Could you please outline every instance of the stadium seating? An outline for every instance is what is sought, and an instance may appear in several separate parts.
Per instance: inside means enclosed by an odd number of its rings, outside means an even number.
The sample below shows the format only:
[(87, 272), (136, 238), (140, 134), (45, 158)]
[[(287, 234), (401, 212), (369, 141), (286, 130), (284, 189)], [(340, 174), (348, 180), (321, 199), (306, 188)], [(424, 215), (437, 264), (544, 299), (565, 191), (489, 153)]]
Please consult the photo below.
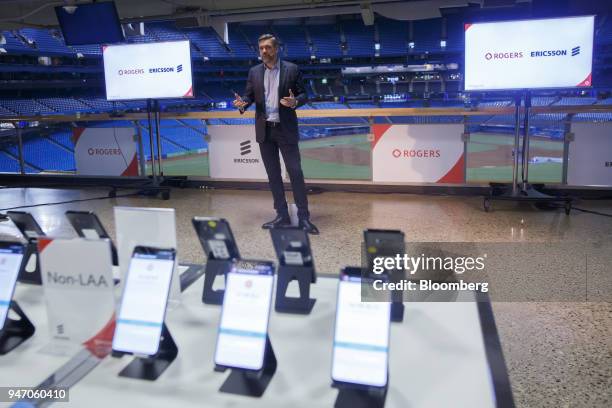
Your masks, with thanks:
[(374, 52), (374, 26), (364, 26), (362, 22), (353, 20), (354, 21), (344, 21), (341, 26), (346, 38), (347, 46), (348, 44), (347, 53), (348, 56), (362, 57), (371, 56)]
[[(75, 171), (74, 155), (69, 151), (58, 146), (43, 138), (26, 140), (23, 145), (24, 151), (24, 160), (43, 170)], [(7, 149), (13, 156), (18, 156), (18, 150), (16, 146), (12, 146)]]
[[(447, 53), (435, 61), (461, 62), (464, 44), (463, 17), (449, 14), (446, 18), (446, 48), (441, 47), (443, 20), (439, 18), (412, 21), (413, 35), (410, 39), (409, 22), (390, 19), (377, 15), (373, 26), (364, 26), (359, 15), (352, 18), (338, 17), (332, 25), (331, 19), (305, 20), (295, 24), (279, 21), (229, 23), (229, 44), (225, 44), (211, 27), (177, 29), (173, 22), (145, 22), (145, 35), (129, 35), (126, 42), (135, 43), (162, 41), (191, 40), (194, 63), (196, 99), (171, 99), (159, 101), (163, 111), (208, 110), (207, 104), (232, 101), (232, 92), (244, 92), (247, 60), (254, 64), (257, 56), (257, 38), (264, 32), (275, 33), (282, 44), (281, 55), (310, 69), (305, 75), (306, 91), (312, 99), (329, 101), (308, 103), (299, 109), (369, 109), (374, 111), (379, 108), (464, 107), (460, 94), (463, 81), (449, 72), (438, 72), (440, 79), (430, 80), (410, 76), (393, 83), (382, 77), (358, 78), (343, 77), (339, 71), (345, 60), (335, 59), (317, 71), (318, 59), (351, 57), (358, 64), (375, 60), (375, 39), (378, 35), (380, 56), (398, 59), (414, 53), (416, 59), (429, 54)], [(36, 63), (36, 58), (25, 58), (35, 62), (14, 64), (15, 70), (24, 65), (24, 72), (32, 73), (63, 72), (101, 74), (100, 45), (66, 46), (59, 30), (23, 28), (19, 30), (1, 31), (7, 43), (0, 46), (10, 56), (64, 56), (63, 65), (46, 66)], [(146, 109), (145, 101), (109, 102), (99, 92), (88, 89), (66, 97), (40, 92), (34, 96), (7, 97), (4, 93), (0, 102), (0, 117), (47, 115), (102, 112), (142, 111)], [(253, 124), (253, 118), (199, 120), (163, 120), (160, 126), (162, 155), (169, 156), (207, 149), (207, 125), (230, 125)], [(26, 167), (29, 173), (41, 170), (74, 170), (73, 145), (70, 125), (24, 141), (25, 159), (34, 167)], [(341, 133), (369, 122), (367, 117), (315, 118), (299, 118), (301, 138), (306, 139), (325, 137)], [(596, 100), (597, 89), (586, 96), (562, 92), (533, 93), (532, 106), (612, 105), (612, 98)], [(551, 137), (561, 136), (568, 116), (564, 114), (537, 114), (529, 118), (533, 133)], [(473, 129), (512, 132), (514, 125), (514, 115), (468, 116), (468, 126)], [(458, 116), (398, 116), (373, 118), (375, 123), (462, 123), (463, 118)], [(595, 47), (604, 53), (612, 42), (612, 20), (608, 19), (596, 29)], [(514, 102), (509, 94), (499, 97), (489, 94), (480, 102), (476, 96), (470, 106), (479, 107), (498, 107), (513, 106)], [(0, 150), (0, 171), (18, 171), (15, 145)], [(571, 121), (612, 121), (611, 113), (581, 113), (573, 116)], [(605, 70), (595, 68), (593, 80), (602, 88), (612, 87), (612, 80)], [(140, 121), (146, 158), (150, 159), (148, 121)], [(89, 122), (86, 126), (135, 126), (131, 120), (93, 123)], [(232, 72), (225, 77), (217, 73), (217, 68)], [(215, 64), (207, 65), (202, 57), (213, 60)], [(84, 54), (86, 60), (76, 59), (77, 53)], [(341, 47), (342, 35), (346, 41), (346, 47)], [(407, 47), (410, 40), (414, 41), (414, 48)], [(400, 96), (397, 103), (388, 100)], [(220, 110), (233, 110), (230, 105)], [(599, 65), (606, 58), (594, 62)], [(386, 94), (393, 97), (382, 100)], [(359, 100), (350, 103), (358, 95)]]
[(306, 35), (303, 26), (275, 25), (273, 28), (274, 33), (277, 34), (280, 40), (283, 45), (284, 57), (291, 59), (305, 59), (310, 57), (310, 52), (306, 40)]
[(72, 133), (70, 129), (66, 131), (62, 131), (51, 133), (48, 137), (57, 143), (73, 151), (74, 151), (74, 142), (72, 138)]
[(6, 152), (0, 149), (0, 173), (16, 173), (20, 171), (19, 162), (17, 158), (10, 155)]
[(36, 49), (44, 55), (74, 55), (74, 52), (66, 46), (62, 38), (57, 30), (53, 31), (33, 28), (24, 28), (19, 30), (22, 36), (32, 41)]
[(0, 100), (0, 106), (2, 106), (8, 110), (16, 113), (20, 115), (28, 115), (55, 114), (59, 113), (53, 109), (38, 102), (32, 99), (27, 99), (19, 98), (17, 99), (4, 99)]
[(85, 104), (77, 99), (73, 98), (60, 98), (54, 97), (52, 98), (37, 98), (36, 100), (41, 104), (52, 109), (58, 113), (92, 112), (95, 110), (90, 106)]

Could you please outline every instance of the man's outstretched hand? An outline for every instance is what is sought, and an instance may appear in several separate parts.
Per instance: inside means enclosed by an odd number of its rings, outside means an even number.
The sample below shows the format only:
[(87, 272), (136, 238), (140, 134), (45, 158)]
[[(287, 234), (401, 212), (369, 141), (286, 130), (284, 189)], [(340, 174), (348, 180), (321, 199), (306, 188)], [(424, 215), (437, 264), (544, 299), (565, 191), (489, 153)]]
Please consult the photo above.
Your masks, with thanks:
[(290, 88), (289, 92), (289, 96), (287, 97), (283, 97), (280, 101), (280, 102), (283, 106), (291, 108), (295, 108), (297, 105), (297, 100), (294, 95), (291, 88)]
[(243, 100), (242, 100), (241, 96), (237, 93), (234, 93), (235, 99), (233, 102), (233, 106), (241, 110), (244, 110), (247, 104), (247, 102)]

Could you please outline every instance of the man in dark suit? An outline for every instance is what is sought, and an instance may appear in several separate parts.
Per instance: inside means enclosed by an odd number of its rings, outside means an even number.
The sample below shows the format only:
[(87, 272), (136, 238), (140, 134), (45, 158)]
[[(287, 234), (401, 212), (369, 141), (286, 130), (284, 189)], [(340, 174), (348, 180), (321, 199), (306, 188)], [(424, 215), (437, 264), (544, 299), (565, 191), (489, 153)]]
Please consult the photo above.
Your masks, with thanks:
[(263, 224), (264, 229), (291, 225), (281, 172), (279, 150), (282, 155), (287, 170), (289, 174), (295, 202), (298, 209), (299, 226), (312, 234), (319, 234), (316, 226), (310, 222), (306, 189), (301, 164), (301, 159), (298, 145), (299, 137), (297, 116), (294, 110), (308, 101), (301, 74), (296, 64), (278, 59), (278, 41), (272, 34), (264, 34), (258, 39), (259, 51), (263, 63), (251, 68), (249, 72), (244, 96), (236, 95), (233, 104), (242, 113), (254, 102), (256, 106), (255, 121), (256, 137), (267, 174), (277, 216), (274, 220)]

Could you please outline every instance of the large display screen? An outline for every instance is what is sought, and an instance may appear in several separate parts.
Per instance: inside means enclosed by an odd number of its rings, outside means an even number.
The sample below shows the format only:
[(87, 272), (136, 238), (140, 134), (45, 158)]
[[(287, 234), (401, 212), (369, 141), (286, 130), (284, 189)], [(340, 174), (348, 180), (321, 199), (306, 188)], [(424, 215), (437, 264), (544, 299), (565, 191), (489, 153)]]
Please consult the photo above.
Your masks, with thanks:
[(190, 41), (175, 41), (173, 42), (145, 43), (122, 45), (110, 45), (102, 47), (107, 100), (160, 99), (165, 98), (192, 98), (194, 94), (193, 90), (190, 47)]
[(153, 355), (157, 353), (162, 329), (175, 259), (175, 252), (171, 250), (156, 250), (149, 248), (136, 247), (129, 267), (113, 341), (113, 349), (118, 351), (144, 355)]
[(0, 330), (3, 329), (10, 305), (24, 254), (24, 246), (19, 244), (0, 243)]
[(594, 16), (563, 18), (465, 24), (465, 91), (583, 87), (592, 87), (592, 65), (594, 22)]
[(267, 337), (269, 316), (271, 306), (273, 282), (273, 267), (271, 263), (244, 261), (238, 261), (227, 275), (226, 286), (215, 354), (215, 363), (221, 366), (257, 370), (263, 367)]
[(332, 371), (332, 379), (336, 382), (356, 384), (365, 386), (382, 387), (387, 384), (388, 364), (388, 354), (390, 327), (390, 302), (361, 302), (361, 276), (352, 276), (342, 273), (340, 277), (337, 299), (337, 306), (333, 348)]

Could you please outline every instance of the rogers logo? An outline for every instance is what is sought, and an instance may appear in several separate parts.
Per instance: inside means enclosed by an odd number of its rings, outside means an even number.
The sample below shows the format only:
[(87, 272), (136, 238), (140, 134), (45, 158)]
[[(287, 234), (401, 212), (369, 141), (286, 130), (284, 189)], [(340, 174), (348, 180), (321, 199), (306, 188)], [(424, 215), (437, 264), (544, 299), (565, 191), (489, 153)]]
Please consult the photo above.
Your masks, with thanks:
[(494, 60), (501, 59), (512, 59), (523, 58), (523, 52), (509, 52), (495, 53), (487, 52), (484, 56), (486, 60), (496, 59)]
[(127, 75), (134, 75), (143, 74), (145, 73), (144, 69), (122, 69), (118, 70), (118, 76)]
[(402, 149), (404, 150), (398, 149), (393, 149), (392, 154), (394, 158), (398, 158), (402, 157), (407, 158), (440, 158), (441, 154), (439, 149)]
[(89, 148), (87, 151), (90, 156), (98, 155), (102, 156), (121, 155), (122, 155), (122, 153), (120, 149), (106, 148)]

